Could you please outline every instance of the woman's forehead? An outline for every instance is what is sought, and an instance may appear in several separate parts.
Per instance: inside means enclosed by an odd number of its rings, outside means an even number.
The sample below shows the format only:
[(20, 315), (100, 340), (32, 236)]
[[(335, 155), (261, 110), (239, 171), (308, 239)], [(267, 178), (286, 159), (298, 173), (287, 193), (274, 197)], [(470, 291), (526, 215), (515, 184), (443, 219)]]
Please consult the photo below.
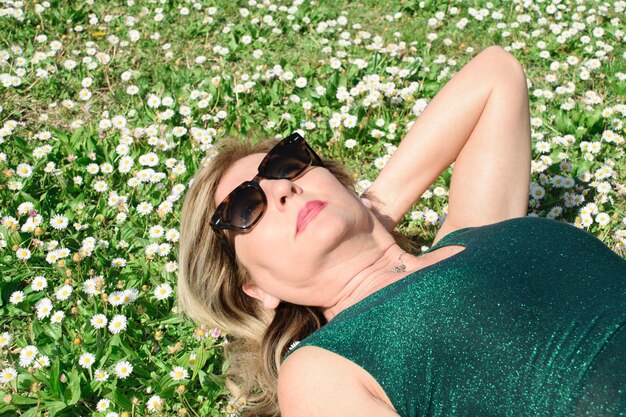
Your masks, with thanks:
[(215, 203), (217, 205), (235, 188), (243, 182), (250, 180), (258, 173), (258, 167), (266, 154), (264, 153), (255, 153), (257, 154), (252, 154), (235, 161), (226, 171), (220, 180), (215, 193)]

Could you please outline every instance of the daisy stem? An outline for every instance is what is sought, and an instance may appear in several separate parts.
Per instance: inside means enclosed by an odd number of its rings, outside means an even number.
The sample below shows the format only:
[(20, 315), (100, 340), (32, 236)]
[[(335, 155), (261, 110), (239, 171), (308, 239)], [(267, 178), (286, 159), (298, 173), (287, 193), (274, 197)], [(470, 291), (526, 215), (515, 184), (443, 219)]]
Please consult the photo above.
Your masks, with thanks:
[(199, 415), (195, 412), (193, 407), (189, 404), (184, 395), (185, 394), (179, 394), (179, 399), (194, 415), (199, 417)]

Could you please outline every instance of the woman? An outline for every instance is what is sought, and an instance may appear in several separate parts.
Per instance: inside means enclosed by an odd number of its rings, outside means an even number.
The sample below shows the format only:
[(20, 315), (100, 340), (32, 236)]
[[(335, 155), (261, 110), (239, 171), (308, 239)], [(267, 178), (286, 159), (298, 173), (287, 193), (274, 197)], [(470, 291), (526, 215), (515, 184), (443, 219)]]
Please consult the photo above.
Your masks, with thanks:
[[(235, 338), (225, 350), (230, 363), (230, 388), (246, 397), (252, 415), (315, 416), (397, 416), (619, 415), (626, 410), (624, 352), (626, 312), (625, 291), (626, 262), (589, 234), (557, 221), (525, 217), (529, 190), (530, 134), (527, 90), (524, 72), (514, 57), (496, 46), (481, 52), (444, 86), (413, 126), (372, 186), (360, 199), (351, 189), (349, 177), (338, 164), (323, 160), (296, 134), (277, 144), (265, 142), (258, 146), (230, 143), (196, 175), (185, 200), (182, 214), (178, 294), (180, 309), (195, 320), (224, 329)], [(443, 170), (455, 162), (449, 197), (449, 212), (430, 249), (418, 256), (407, 253), (395, 240), (391, 230)]]

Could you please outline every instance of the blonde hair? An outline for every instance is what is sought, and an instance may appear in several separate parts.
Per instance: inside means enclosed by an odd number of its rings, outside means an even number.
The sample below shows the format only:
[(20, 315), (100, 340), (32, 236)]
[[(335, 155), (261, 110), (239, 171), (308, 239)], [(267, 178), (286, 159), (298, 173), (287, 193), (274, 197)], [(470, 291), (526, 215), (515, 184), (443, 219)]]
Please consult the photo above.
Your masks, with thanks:
[[(221, 141), (216, 156), (198, 170), (185, 197), (181, 215), (177, 298), (178, 310), (199, 323), (225, 331), (230, 338), (224, 349), (224, 354), (229, 364), (226, 374), (226, 384), (234, 396), (247, 402), (243, 416), (280, 416), (276, 390), (278, 371), (282, 357), (293, 343), (303, 339), (325, 324), (326, 320), (318, 308), (296, 305), (282, 301), (274, 311), (266, 310), (259, 301), (248, 296), (242, 291), (242, 285), (250, 282), (250, 276), (241, 263), (227, 252), (209, 222), (216, 207), (214, 197), (218, 184), (226, 170), (237, 160), (255, 153), (266, 153), (276, 144), (277, 140), (264, 140), (256, 143), (229, 138)], [(324, 160), (325, 167), (343, 184), (353, 191), (354, 180), (343, 165), (334, 161)]]

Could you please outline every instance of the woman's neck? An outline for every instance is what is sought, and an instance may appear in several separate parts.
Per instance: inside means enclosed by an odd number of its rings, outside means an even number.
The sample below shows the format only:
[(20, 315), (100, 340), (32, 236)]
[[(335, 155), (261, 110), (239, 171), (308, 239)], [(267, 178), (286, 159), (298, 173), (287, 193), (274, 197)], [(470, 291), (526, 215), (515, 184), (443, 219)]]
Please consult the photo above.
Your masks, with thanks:
[[(354, 276), (345, 286), (339, 295), (336, 302), (331, 306), (322, 309), (324, 316), (329, 321), (343, 310), (357, 303), (377, 291), (387, 286), (409, 274), (421, 268), (421, 259), (406, 252), (397, 244), (393, 243), (372, 264), (367, 266)], [(401, 264), (406, 268), (402, 271), (396, 272), (393, 270)]]

